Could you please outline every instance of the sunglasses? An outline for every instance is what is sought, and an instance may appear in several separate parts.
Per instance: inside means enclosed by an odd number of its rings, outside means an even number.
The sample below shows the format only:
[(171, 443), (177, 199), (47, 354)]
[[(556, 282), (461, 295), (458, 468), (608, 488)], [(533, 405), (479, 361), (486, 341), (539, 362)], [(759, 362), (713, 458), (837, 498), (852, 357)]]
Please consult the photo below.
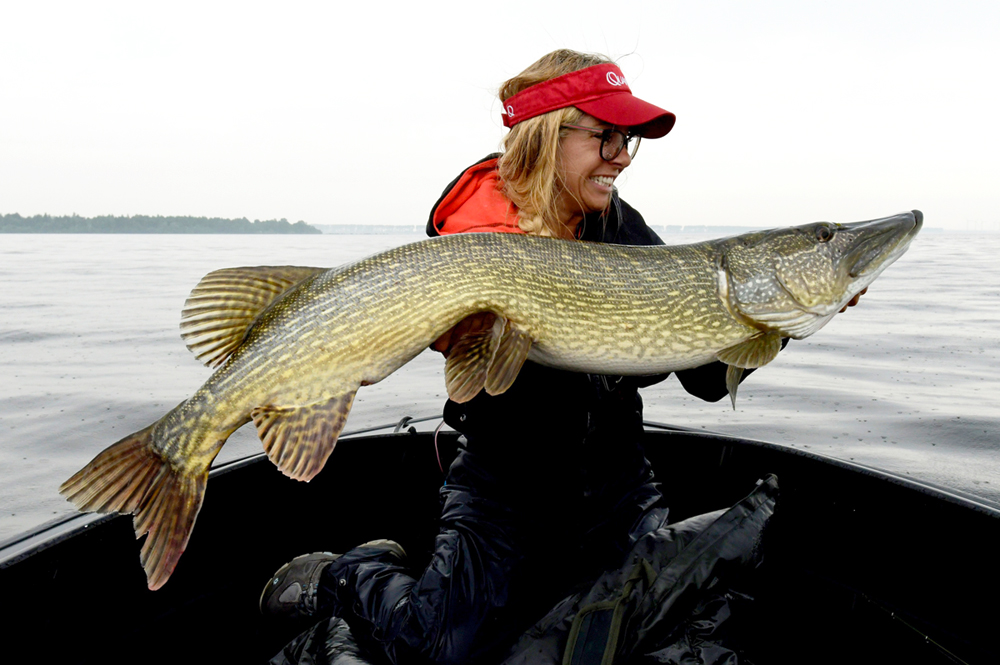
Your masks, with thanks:
[(565, 124), (560, 128), (584, 130), (601, 136), (600, 154), (602, 159), (609, 162), (618, 157), (622, 150), (628, 148), (629, 157), (634, 158), (642, 138), (637, 134), (627, 134), (617, 129), (602, 129), (593, 127)]

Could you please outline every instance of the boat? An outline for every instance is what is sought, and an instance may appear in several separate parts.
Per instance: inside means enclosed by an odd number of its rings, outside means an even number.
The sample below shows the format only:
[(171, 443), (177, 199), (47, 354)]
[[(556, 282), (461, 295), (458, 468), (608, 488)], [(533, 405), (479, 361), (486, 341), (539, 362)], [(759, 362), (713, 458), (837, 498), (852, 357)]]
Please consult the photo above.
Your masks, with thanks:
[[(263, 619), (257, 607), (260, 590), (272, 571), (297, 554), (321, 550), (342, 551), (377, 537), (400, 541), (412, 557), (429, 556), (439, 512), (438, 490), (461, 441), (458, 434), (435, 425), (439, 418), (404, 418), (392, 425), (344, 434), (325, 470), (310, 483), (293, 482), (278, 473), (263, 454), (224, 464), (212, 469), (207, 497), (189, 545), (169, 583), (155, 593), (147, 589), (129, 516), (74, 514), (0, 544), (0, 588), (9, 607), (3, 624), (7, 651), (28, 654), (33, 662), (74, 663), (265, 662), (307, 626)], [(806, 450), (647, 421), (645, 447), (671, 511), (671, 522), (735, 504), (766, 474), (776, 474), (782, 494), (768, 531), (753, 615), (745, 620), (741, 632), (743, 657), (753, 663), (1000, 663), (1000, 647), (993, 635), (1000, 587), (995, 548), (1000, 539), (1000, 510), (977, 497)]]

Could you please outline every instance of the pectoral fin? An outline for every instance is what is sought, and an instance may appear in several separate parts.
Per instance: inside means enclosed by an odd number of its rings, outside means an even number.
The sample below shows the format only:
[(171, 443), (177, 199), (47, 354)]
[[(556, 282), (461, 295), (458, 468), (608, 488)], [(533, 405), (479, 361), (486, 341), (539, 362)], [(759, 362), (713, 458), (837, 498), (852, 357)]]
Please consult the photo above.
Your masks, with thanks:
[(454, 343), (449, 353), (445, 367), (445, 380), (449, 398), (456, 402), (463, 403), (472, 399), (485, 386), (490, 366), (503, 334), (507, 319), (497, 316), (489, 327), (467, 332)]
[(506, 391), (513, 383), (526, 359), (532, 343), (531, 338), (522, 330), (508, 320), (488, 371), (485, 386), (486, 392), (491, 395), (497, 395)]
[(296, 480), (309, 481), (322, 469), (333, 450), (337, 440), (344, 427), (356, 393), (355, 389), (325, 401), (296, 406), (261, 406), (251, 410), (251, 416), (268, 457), (286, 475)]
[(733, 408), (735, 411), (736, 396), (739, 385), (744, 369), (733, 365), (727, 365), (726, 384)]
[(719, 360), (729, 365), (726, 376), (726, 384), (734, 409), (739, 382), (745, 368), (755, 368), (764, 366), (773, 360), (781, 349), (781, 336), (775, 333), (766, 333), (762, 332), (740, 343), (722, 350), (717, 355)]
[(275, 300), (308, 277), (327, 270), (322, 268), (288, 266), (278, 267), (263, 266), (224, 269), (213, 272), (204, 277), (192, 291), (182, 310), (181, 335), (188, 347), (200, 361), (211, 367), (220, 366), (239, 346), (256, 318)]
[(718, 359), (727, 364), (742, 368), (755, 368), (763, 366), (772, 361), (777, 355), (781, 348), (781, 337), (776, 333), (759, 333), (740, 343), (717, 352)]

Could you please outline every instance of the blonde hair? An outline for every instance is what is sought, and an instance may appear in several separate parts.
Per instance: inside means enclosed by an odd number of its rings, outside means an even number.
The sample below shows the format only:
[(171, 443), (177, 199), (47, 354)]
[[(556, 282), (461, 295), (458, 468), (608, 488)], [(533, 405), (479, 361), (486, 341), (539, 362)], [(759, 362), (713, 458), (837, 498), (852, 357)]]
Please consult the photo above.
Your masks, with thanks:
[[(574, 107), (566, 107), (525, 120), (515, 125), (504, 139), (504, 152), (498, 163), (500, 190), (519, 210), (519, 226), (525, 233), (566, 238), (572, 237), (572, 233), (559, 219), (558, 198), (564, 186), (559, 164), (559, 140), (566, 132), (560, 128), (564, 124), (578, 124), (584, 114)], [(592, 66), (612, 62), (603, 56), (561, 49), (546, 55), (501, 86), (499, 96), (502, 102), (533, 85), (565, 74)]]

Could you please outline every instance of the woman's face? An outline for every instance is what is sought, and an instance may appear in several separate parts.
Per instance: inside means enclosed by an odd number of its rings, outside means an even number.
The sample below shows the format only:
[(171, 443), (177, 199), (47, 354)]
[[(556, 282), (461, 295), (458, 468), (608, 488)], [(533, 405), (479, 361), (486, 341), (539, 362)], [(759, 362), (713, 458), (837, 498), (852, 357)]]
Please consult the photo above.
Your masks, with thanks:
[[(584, 214), (602, 211), (607, 207), (613, 190), (612, 186), (616, 178), (631, 162), (627, 149), (621, 151), (617, 157), (610, 161), (603, 160), (600, 153), (602, 135), (583, 130), (568, 129), (566, 136), (560, 139), (560, 165), (564, 188), (560, 194), (559, 207), (563, 222), (574, 228), (582, 219)], [(585, 114), (577, 125), (603, 130), (614, 127)], [(618, 128), (627, 132), (628, 128)]]

